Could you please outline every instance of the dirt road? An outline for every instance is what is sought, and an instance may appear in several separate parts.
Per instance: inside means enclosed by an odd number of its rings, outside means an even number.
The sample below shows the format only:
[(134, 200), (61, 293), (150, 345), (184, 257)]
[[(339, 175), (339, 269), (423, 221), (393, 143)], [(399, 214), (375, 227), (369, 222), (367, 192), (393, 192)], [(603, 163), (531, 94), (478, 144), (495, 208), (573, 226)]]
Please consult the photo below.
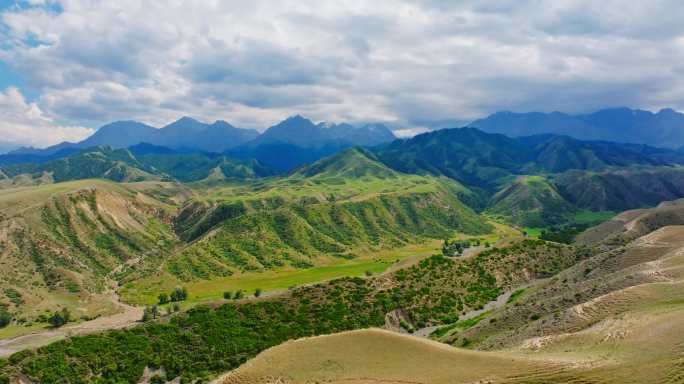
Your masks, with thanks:
[(80, 323), (69, 325), (56, 329), (48, 329), (29, 334), (7, 339), (0, 340), (0, 357), (6, 357), (18, 351), (29, 348), (36, 348), (70, 336), (88, 334), (113, 329), (119, 329), (129, 327), (135, 325), (142, 318), (143, 308), (125, 304), (119, 301), (117, 295), (113, 293), (113, 298), (122, 310), (118, 313), (107, 316), (103, 316), (96, 319)]

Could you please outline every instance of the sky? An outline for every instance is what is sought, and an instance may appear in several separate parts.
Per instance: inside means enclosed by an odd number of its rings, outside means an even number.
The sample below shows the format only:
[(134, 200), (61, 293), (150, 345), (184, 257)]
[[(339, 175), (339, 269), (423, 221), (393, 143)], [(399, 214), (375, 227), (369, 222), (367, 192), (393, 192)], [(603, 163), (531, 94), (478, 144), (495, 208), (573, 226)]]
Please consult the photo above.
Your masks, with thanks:
[(159, 127), (185, 115), (208, 121), (223, 119), (238, 127), (263, 129), (297, 113), (317, 121), (348, 122), (388, 122), (410, 135), (442, 121), (467, 122), (500, 110), (582, 113), (606, 107), (625, 106), (653, 110), (668, 107), (684, 111), (684, 9), (679, 1), (583, 0), (510, 0), (480, 1), (384, 0), (179, 1), (0, 0), (0, 149), (7, 144), (44, 146), (65, 140), (74, 141), (88, 136), (98, 127), (114, 120), (137, 120)]

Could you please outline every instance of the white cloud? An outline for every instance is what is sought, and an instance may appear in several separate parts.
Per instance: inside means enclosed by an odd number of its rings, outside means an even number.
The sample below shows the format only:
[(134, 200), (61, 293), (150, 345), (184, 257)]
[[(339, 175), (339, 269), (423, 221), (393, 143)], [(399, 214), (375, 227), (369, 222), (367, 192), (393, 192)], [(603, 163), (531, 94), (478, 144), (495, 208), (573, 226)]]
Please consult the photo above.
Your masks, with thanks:
[(75, 141), (80, 140), (92, 134), (92, 129), (77, 126), (61, 125), (46, 116), (36, 104), (27, 102), (17, 88), (11, 87), (0, 93), (0, 140), (5, 144), (28, 145), (42, 147), (64, 141)]
[(409, 128), (397, 129), (393, 131), (396, 137), (401, 138), (409, 138), (417, 135), (420, 134), (432, 131), (432, 129), (425, 127), (412, 127), (414, 128)]
[(316, 120), (341, 121), (390, 121), (407, 127), (417, 120), (472, 119), (501, 109), (580, 112), (618, 104), (653, 109), (668, 106), (684, 110), (684, 23), (684, 8), (675, 0), (657, 0), (646, 2), (563, 0), (452, 2), (421, 0), (338, 1), (290, 0), (141, 2), (136, 0), (109, 2), (85, 0), (63, 0), (43, 6), (11, 8), (0, 15), (0, 57), (20, 73), (31, 93), (39, 95), (35, 103), (46, 115), (78, 125), (95, 126), (117, 119), (135, 119), (159, 126), (185, 114), (207, 120), (224, 119), (240, 126), (263, 128), (291, 114), (302, 113)]

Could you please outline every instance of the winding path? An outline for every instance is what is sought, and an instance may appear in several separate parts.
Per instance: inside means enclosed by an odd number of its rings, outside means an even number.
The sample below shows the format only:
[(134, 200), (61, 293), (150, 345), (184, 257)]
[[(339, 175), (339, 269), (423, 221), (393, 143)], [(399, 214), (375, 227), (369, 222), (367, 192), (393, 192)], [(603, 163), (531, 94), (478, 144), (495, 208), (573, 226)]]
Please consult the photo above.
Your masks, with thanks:
[(115, 289), (112, 295), (112, 299), (122, 310), (118, 313), (107, 316), (102, 316), (92, 320), (80, 323), (69, 325), (55, 329), (47, 329), (24, 335), (19, 336), (12, 338), (0, 340), (0, 357), (6, 357), (16, 352), (29, 348), (35, 348), (46, 345), (52, 342), (63, 339), (69, 336), (80, 335), (99, 332), (107, 330), (126, 328), (137, 324), (142, 317), (143, 312), (143, 308), (129, 305), (120, 301)]

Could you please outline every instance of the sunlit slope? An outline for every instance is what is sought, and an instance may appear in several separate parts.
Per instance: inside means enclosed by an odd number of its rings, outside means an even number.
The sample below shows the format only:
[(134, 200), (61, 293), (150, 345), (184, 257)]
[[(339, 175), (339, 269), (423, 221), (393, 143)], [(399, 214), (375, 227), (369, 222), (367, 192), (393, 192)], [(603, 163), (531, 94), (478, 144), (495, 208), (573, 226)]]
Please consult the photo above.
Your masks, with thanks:
[(494, 195), (486, 212), (509, 222), (528, 227), (542, 227), (553, 224), (565, 223), (576, 209), (559, 194), (555, 186), (543, 177), (539, 176), (519, 176), (516, 180)]
[(235, 371), (215, 381), (220, 384), (310, 383), (314, 382), (364, 384), (387, 383), (454, 383), (499, 382), (513, 371), (533, 372), (539, 364), (526, 358), (517, 358), (507, 354), (480, 353), (454, 348), (435, 342), (377, 329), (370, 329), (304, 339), (288, 342), (264, 352)]
[[(0, 285), (12, 312), (28, 315), (29, 321), (43, 311), (65, 306), (73, 310), (76, 316), (87, 316), (107, 312), (108, 301), (104, 297), (116, 281), (123, 281), (156, 263), (168, 254), (176, 240), (169, 226), (172, 207), (149, 196), (145, 191), (164, 188), (164, 184), (138, 184), (135, 188), (102, 180), (84, 180), (75, 182), (0, 191), (0, 244), (1, 264)], [(18, 295), (11, 293), (8, 289), (14, 290)]]
[(431, 383), (435, 382), (494, 383), (683, 383), (684, 378), (684, 226), (665, 225), (678, 216), (661, 216), (662, 208), (624, 215), (630, 217), (655, 215), (660, 220), (643, 235), (622, 246), (615, 246), (523, 291), (507, 304), (484, 315), (483, 319), (469, 327), (451, 328), (439, 336), (440, 341), (480, 351), (447, 348), (442, 345), (378, 331), (360, 331), (290, 342), (264, 352), (223, 379), (222, 383), (303, 383), (314, 382), (347, 383)]
[(481, 217), (459, 200), (459, 196), (466, 196), (471, 193), (459, 184), (448, 179), (401, 174), (391, 170), (358, 149), (351, 149), (297, 171), (287, 178), (267, 179), (248, 183), (209, 185), (198, 198), (185, 205), (175, 221), (175, 227), (182, 239), (192, 242), (186, 249), (168, 261), (168, 271), (184, 280), (228, 275), (235, 271), (253, 271), (288, 266), (299, 268), (322, 264), (330, 260), (355, 258), (378, 250), (399, 247), (429, 239), (443, 238), (457, 231), (474, 234), (485, 233), (492, 229)]

